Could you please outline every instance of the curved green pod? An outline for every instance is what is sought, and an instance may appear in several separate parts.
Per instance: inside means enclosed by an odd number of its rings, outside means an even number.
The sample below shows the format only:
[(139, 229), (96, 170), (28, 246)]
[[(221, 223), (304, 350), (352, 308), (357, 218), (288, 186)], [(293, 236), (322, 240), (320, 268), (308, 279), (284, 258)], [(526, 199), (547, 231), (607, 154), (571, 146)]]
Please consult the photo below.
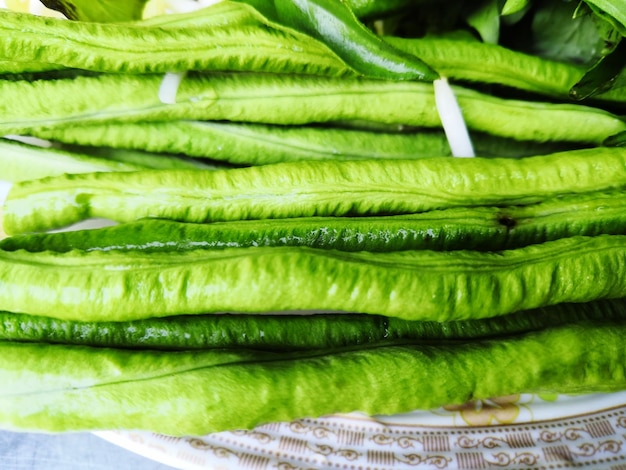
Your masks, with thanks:
[(423, 132), (415, 134), (373, 132), (335, 128), (327, 126), (287, 126), (210, 121), (179, 121), (120, 123), (67, 126), (45, 130), (37, 130), (33, 134), (59, 142), (84, 145), (144, 149), (160, 152), (177, 153), (200, 158), (207, 158), (242, 165), (261, 165), (287, 161), (341, 159), (359, 160), (373, 158), (390, 159), (450, 156), (449, 144), (443, 132)]
[(443, 321), (486, 318), (566, 302), (585, 302), (598, 299), (626, 297), (626, 235), (601, 235), (596, 237), (573, 237), (501, 252), (451, 251), (440, 252), (421, 250), (380, 253), (312, 249), (307, 247), (263, 247), (159, 253), (127, 252), (90, 252), (74, 251), (62, 254), (51, 252), (29, 253), (24, 251), (0, 252), (0, 304), (8, 311), (83, 321), (120, 321), (185, 314), (229, 312), (248, 313), (299, 311), (333, 311), (375, 314), (412, 320)]
[(173, 170), (67, 175), (17, 183), (12, 187), (4, 206), (3, 224), (6, 234), (27, 233), (65, 226), (86, 218), (101, 217), (123, 222), (149, 217), (191, 222), (200, 222), (320, 216), (361, 216), (401, 214), (456, 207), (529, 204), (562, 195), (619, 189), (626, 186), (626, 148), (595, 148), (520, 159), (474, 159), (432, 158), (413, 160), (389, 160), (298, 162), (214, 171)]
[[(385, 37), (386, 41), (404, 51), (421, 57), (435, 68), (441, 75), (454, 80), (502, 85), (563, 100), (570, 101), (570, 90), (586, 73), (587, 68), (575, 64), (555, 61), (509, 49), (499, 45), (475, 41), (434, 38), (415, 38)], [(618, 87), (607, 92), (594, 96), (594, 100), (606, 103), (626, 103), (626, 93), (623, 88)]]
[[(432, 84), (415, 81), (389, 81), (287, 74), (253, 73), (189, 73), (179, 86), (174, 104), (163, 104), (158, 97), (163, 75), (108, 74), (67, 79), (31, 81), (0, 81), (0, 133), (28, 134), (39, 129), (94, 123), (175, 120), (221, 120), (286, 125), (359, 120), (442, 129)], [(626, 130), (626, 121), (602, 109), (574, 104), (555, 104), (502, 99), (457, 86), (454, 91), (469, 129), (518, 140), (576, 142), (600, 145), (606, 138)]]
[(143, 430), (178, 436), (205, 435), (209, 433), (237, 429), (249, 429), (262, 424), (337, 413), (359, 411), (370, 415), (399, 413), (524, 392), (582, 393), (614, 391), (626, 388), (626, 348), (623, 340), (626, 330), (623, 322), (602, 325), (571, 325), (499, 339), (440, 344), (363, 347), (286, 354), (244, 350), (222, 350), (182, 352), (130, 351), (110, 349), (0, 342), (0, 426), (5, 429), (38, 431)]
[[(88, 146), (140, 149), (156, 152), (165, 152), (210, 159), (241, 165), (260, 165), (292, 161), (333, 159), (337, 160), (400, 159), (451, 156), (450, 145), (444, 133), (438, 130), (422, 130), (411, 132), (371, 131), (328, 126), (287, 126), (210, 121), (179, 121), (115, 123), (65, 126), (57, 128), (35, 130), (34, 135), (58, 142)], [(576, 143), (543, 143), (505, 139), (475, 132), (471, 138), (476, 153), (481, 156), (518, 157), (545, 154), (576, 147)]]
[(579, 235), (592, 236), (603, 234), (626, 234), (626, 199), (624, 191), (558, 197), (526, 206), (454, 208), (407, 215), (356, 217), (309, 217), (221, 222), (203, 224), (185, 223), (162, 219), (145, 219), (98, 229), (18, 235), (0, 240), (0, 249), (5, 251), (26, 250), (32, 252), (46, 251), (67, 252), (73, 250), (96, 251), (140, 251), (153, 253), (205, 249), (263, 246), (305, 246), (346, 251), (367, 251), (378, 252), (425, 249), (436, 250), (467, 250), (490, 251), (516, 248), (536, 243)]
[[(325, 74), (337, 76), (355, 75), (356, 74), (323, 44), (302, 33), (278, 26), (272, 28), (263, 17), (247, 5), (226, 2), (223, 6), (203, 9), (195, 13), (195, 17), (188, 15), (144, 23), (107, 23), (72, 21), (4, 10), (0, 10), (0, 56), (3, 60), (28, 63), (54, 64), (60, 68), (66, 67), (99, 72), (128, 73), (183, 72), (190, 70), (214, 70)], [(245, 10), (240, 15), (235, 12), (236, 20), (231, 15), (221, 16), (227, 8)], [(197, 17), (208, 17), (205, 22)]]
[(617, 299), (571, 304), (561, 304), (487, 319), (441, 322), (405, 320), (374, 315), (351, 314), (347, 313), (339, 314), (282, 315), (214, 314), (185, 315), (132, 321), (106, 321), (90, 322), (65, 320), (35, 315), (0, 312), (0, 340), (81, 345), (96, 347), (110, 347), (134, 349), (183, 350), (197, 350), (221, 348), (246, 348), (260, 350), (287, 351), (364, 346), (375, 344), (389, 344), (401, 342), (420, 343), (468, 340), (512, 335), (575, 323), (599, 324), (626, 320), (626, 299)]

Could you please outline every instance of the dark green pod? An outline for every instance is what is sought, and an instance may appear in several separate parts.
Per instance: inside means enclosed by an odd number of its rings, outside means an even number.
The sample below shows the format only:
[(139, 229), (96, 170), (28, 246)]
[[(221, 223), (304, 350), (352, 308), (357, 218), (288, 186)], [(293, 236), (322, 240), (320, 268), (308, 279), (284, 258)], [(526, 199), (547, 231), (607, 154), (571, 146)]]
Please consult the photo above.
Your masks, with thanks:
[(280, 315), (215, 314), (180, 316), (121, 322), (81, 322), (0, 311), (0, 340), (66, 344), (137, 349), (182, 350), (197, 350), (219, 348), (247, 348), (261, 350), (288, 351), (363, 346), (381, 343), (421, 343), (470, 340), (519, 334), (568, 324), (581, 323), (600, 324), (613, 321), (626, 321), (626, 300), (618, 299), (575, 304), (563, 304), (487, 319), (443, 322), (405, 320), (374, 315), (346, 314)]

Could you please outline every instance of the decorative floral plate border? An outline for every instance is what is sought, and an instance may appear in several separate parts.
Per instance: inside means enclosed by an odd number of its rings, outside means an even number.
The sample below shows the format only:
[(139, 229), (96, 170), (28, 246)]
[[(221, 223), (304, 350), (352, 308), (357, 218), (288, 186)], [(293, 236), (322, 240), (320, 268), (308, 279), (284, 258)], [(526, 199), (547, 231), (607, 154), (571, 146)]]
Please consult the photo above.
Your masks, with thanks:
[(626, 392), (588, 396), (516, 395), (424, 412), (418, 412), (402, 415), (369, 417), (356, 413), (267, 424), (248, 431), (221, 432), (201, 437), (176, 438), (152, 433), (120, 431), (95, 433), (100, 437), (127, 449), (175, 468), (194, 470), (276, 469), (283, 470), (341, 469), (354, 470), (431, 469), (558, 469), (581, 468), (626, 470)]

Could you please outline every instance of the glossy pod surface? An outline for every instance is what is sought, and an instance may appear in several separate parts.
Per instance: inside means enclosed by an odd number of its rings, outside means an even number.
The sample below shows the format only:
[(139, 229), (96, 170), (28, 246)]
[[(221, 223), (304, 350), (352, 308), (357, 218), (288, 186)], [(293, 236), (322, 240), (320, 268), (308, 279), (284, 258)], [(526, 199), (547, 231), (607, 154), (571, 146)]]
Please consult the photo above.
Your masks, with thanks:
[(570, 324), (590, 322), (599, 324), (626, 320), (626, 299), (618, 299), (578, 303), (563, 304), (486, 319), (442, 322), (406, 320), (381, 316), (344, 313), (336, 314), (285, 315), (207, 314), (174, 316), (133, 321), (101, 321), (97, 322), (62, 320), (56, 318), (6, 312), (0, 312), (0, 340), (83, 345), (98, 347), (113, 347), (129, 349), (187, 350), (201, 350), (217, 348), (250, 348), (258, 350), (288, 351), (346, 347), (374, 344), (412, 343), (416, 344), (501, 337)]

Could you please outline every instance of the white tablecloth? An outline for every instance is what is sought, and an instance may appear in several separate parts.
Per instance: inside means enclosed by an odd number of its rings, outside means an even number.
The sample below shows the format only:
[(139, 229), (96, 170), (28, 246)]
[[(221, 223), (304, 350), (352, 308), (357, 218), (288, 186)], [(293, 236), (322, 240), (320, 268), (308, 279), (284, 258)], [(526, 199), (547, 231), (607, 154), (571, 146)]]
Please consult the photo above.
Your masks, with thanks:
[(51, 434), (16, 433), (0, 431), (0, 469), (5, 470), (171, 470), (173, 468), (145, 458), (121, 448), (88, 433)]

